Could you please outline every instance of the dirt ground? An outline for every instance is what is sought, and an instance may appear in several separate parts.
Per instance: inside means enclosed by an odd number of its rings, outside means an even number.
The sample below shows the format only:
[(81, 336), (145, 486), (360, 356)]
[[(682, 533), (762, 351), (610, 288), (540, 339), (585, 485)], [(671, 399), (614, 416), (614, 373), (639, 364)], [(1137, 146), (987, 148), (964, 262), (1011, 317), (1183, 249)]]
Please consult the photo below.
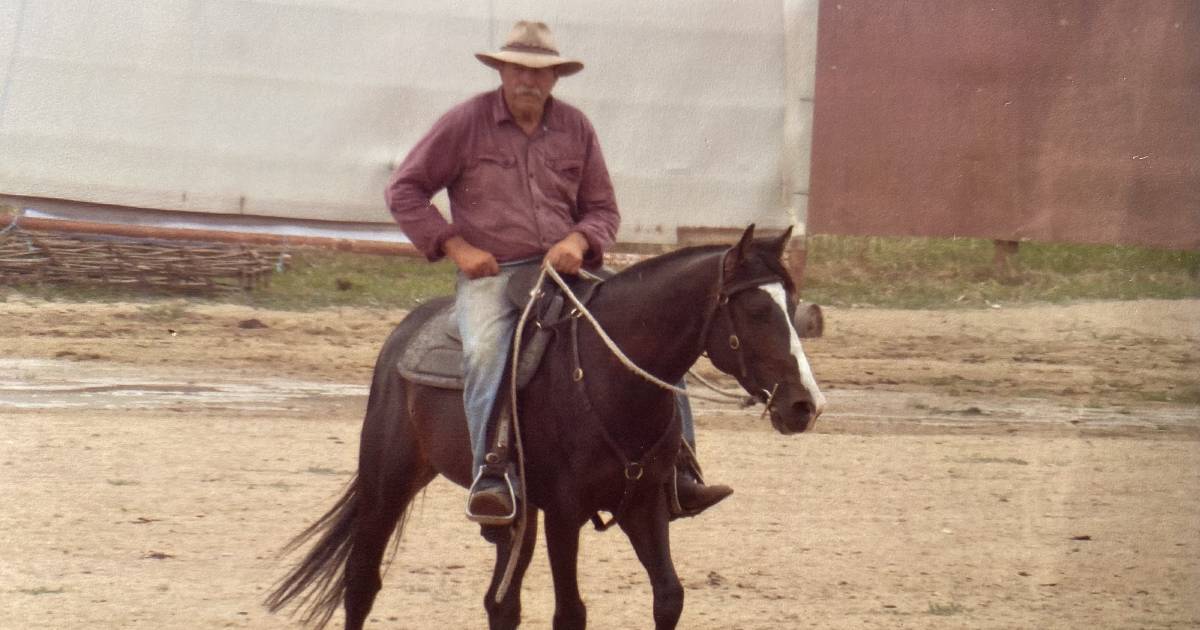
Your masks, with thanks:
[[(830, 404), (814, 433), (777, 436), (754, 410), (699, 404), (700, 452), (709, 477), (737, 488), (734, 496), (707, 514), (672, 526), (674, 553), (687, 598), (681, 629), (898, 628), (1199, 628), (1200, 615), (1200, 301), (1143, 301), (956, 311), (827, 310), (827, 336), (804, 344)], [(352, 474), (366, 390), (377, 347), (401, 314), (361, 308), (289, 313), (179, 302), (151, 305), (54, 303), (10, 297), (0, 303), (0, 608), (0, 628), (287, 628), (298, 623), (262, 609), (262, 596), (290, 565), (276, 551), (329, 506)], [(373, 613), (372, 628), (484, 628), (481, 599), (491, 567), (490, 548), (461, 516), (463, 490), (439, 480), (419, 500)], [(593, 628), (651, 628), (649, 585), (622, 534), (582, 534), (581, 583)], [(548, 628), (554, 602), (541, 543), (524, 590), (526, 628)]]

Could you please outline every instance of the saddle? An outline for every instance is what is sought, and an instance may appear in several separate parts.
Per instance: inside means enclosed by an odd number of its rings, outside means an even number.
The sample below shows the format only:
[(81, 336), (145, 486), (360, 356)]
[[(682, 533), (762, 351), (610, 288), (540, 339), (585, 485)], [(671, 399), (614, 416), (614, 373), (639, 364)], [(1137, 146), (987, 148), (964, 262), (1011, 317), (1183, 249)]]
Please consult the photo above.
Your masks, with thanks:
[[(458, 327), (454, 302), (450, 301), (422, 325), (415, 333), (397, 366), (401, 376), (411, 382), (444, 389), (463, 390), (463, 358), (461, 337)], [(520, 390), (529, 382), (538, 367), (554, 329), (575, 315), (558, 285), (552, 282), (545, 282), (535, 299), (523, 338), (517, 374), (517, 386)], [(530, 265), (513, 274), (506, 288), (506, 295), (519, 312), (523, 312), (539, 277), (541, 269), (538, 265)], [(602, 281), (590, 281), (577, 277), (566, 277), (567, 284), (578, 299), (586, 306)], [(602, 278), (611, 277), (614, 272), (604, 269), (595, 274)]]

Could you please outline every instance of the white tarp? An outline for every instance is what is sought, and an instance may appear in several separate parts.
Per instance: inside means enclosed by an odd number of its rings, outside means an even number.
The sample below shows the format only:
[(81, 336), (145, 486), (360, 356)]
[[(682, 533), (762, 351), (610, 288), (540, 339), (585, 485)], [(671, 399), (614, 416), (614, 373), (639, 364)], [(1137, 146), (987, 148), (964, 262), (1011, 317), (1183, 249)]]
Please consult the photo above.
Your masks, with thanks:
[(804, 217), (816, 0), (608, 2), (379, 0), (0, 0), (0, 195), (55, 198), (142, 208), (352, 222), (389, 222), (381, 191), (392, 168), (443, 111), (462, 99), (497, 85), (496, 74), (473, 59), (473, 51), (498, 48), (516, 18), (544, 19), (553, 27), (564, 53), (586, 61), (585, 72), (560, 82), (555, 94), (581, 107), (595, 123), (613, 176), (624, 218), (622, 241), (674, 243), (677, 226), (740, 227), (751, 221), (776, 227)]

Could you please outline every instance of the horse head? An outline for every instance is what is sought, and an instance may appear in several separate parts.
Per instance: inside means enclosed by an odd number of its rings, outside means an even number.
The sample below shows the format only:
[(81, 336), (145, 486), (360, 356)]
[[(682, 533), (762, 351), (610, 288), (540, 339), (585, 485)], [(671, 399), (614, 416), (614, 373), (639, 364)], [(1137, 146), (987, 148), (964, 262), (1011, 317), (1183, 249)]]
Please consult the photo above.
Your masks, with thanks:
[(798, 299), (793, 281), (781, 261), (791, 233), (791, 227), (777, 239), (754, 239), (754, 225), (750, 225), (737, 243), (723, 256), (719, 297), (705, 340), (705, 349), (714, 366), (735, 378), (745, 390), (765, 404), (774, 428), (784, 435), (807, 431), (821, 413), (826, 401), (818, 386), (803, 350), (794, 320)]

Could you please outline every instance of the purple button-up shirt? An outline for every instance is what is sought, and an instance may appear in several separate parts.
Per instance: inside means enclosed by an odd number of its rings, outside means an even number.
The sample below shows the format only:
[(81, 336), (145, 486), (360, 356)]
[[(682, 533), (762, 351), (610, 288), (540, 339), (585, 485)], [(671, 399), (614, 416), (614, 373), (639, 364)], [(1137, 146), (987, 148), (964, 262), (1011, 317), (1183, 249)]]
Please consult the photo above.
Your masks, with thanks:
[[(501, 262), (537, 257), (573, 231), (584, 235), (589, 245), (585, 265), (599, 266), (605, 249), (613, 243), (620, 219), (611, 182), (593, 126), (578, 109), (560, 100), (548, 100), (541, 125), (528, 137), (510, 115), (499, 89), (475, 96), (446, 113), (408, 155), (393, 176), (385, 194), (390, 211), (414, 245), (432, 261), (444, 257), (443, 243), (455, 234), (496, 257)], [(442, 187), (448, 190), (452, 223), (447, 221), (429, 201)]]

